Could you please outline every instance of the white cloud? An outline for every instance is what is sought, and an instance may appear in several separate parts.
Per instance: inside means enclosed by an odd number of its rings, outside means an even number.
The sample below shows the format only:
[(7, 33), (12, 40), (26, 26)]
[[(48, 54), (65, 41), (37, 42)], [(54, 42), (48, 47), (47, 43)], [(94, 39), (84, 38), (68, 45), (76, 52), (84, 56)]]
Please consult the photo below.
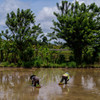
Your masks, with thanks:
[[(54, 26), (53, 25), (52, 21), (53, 19), (56, 20), (56, 18), (53, 13), (54, 12), (58, 12), (58, 10), (56, 6), (54, 7), (44, 7), (39, 13), (36, 18), (37, 22), (42, 24), (41, 25), (41, 26), (44, 32), (50, 31), (50, 27)], [(87, 5), (92, 3), (95, 2), (99, 7), (100, 5), (100, 0), (76, 0), (79, 1), (80, 4), (84, 2), (85, 3), (86, 3)], [(61, 2), (60, 0), (60, 4), (61, 6)], [(75, 2), (75, 0), (72, 1)]]
[(50, 32), (50, 27), (54, 26), (53, 25), (52, 20), (56, 18), (53, 13), (54, 12), (58, 12), (57, 8), (55, 7), (44, 7), (39, 13), (36, 18), (36, 21), (39, 23), (41, 23), (41, 26), (43, 30), (43, 32), (47, 32), (45, 33)]
[[(51, 32), (50, 27), (54, 26), (53, 25), (52, 21), (53, 19), (56, 20), (56, 18), (53, 13), (54, 12), (58, 12), (58, 10), (56, 6), (54, 7), (44, 7), (39, 13), (36, 17), (36, 21), (39, 23), (41, 23), (41, 26), (44, 32), (46, 33), (47, 31), (50, 32), (50, 30)], [(94, 2), (99, 5), (100, 5), (100, 1), (98, 0), (76, 0), (79, 1), (80, 4), (84, 2), (84, 3), (89, 4)], [(61, 2), (62, 0), (60, 2), (60, 6), (61, 4)], [(75, 2), (75, 0), (72, 1)]]
[(78, 3), (81, 4), (85, 1), (81, 0), (74, 0), (73, 3), (76, 1), (80, 2)]
[(95, 2), (99, 7), (100, 5), (100, 0), (80, 0), (78, 1), (83, 1), (87, 4), (90, 4)]
[[(52, 21), (53, 19), (56, 20), (56, 18), (53, 13), (54, 12), (58, 12), (57, 7), (55, 6), (53, 7), (43, 7), (43, 9), (41, 9), (41, 11), (37, 14), (36, 18), (36, 22), (39, 23), (41, 23), (41, 27), (42, 27), (44, 33), (50, 32), (50, 30), (51, 32), (50, 27), (54, 26), (53, 25)], [(5, 22), (7, 13), (11, 12), (12, 11), (16, 12), (17, 7), (18, 8), (23, 9), (21, 8), (25, 9), (28, 8), (28, 4), (25, 3), (20, 1), (21, 0), (4, 0), (3, 3), (0, 4), (0, 27), (5, 25)], [(93, 3), (94, 2), (98, 5), (100, 6), (100, 0), (77, 0), (78, 1), (81, 3), (83, 2), (87, 4)], [(62, 0), (58, 0), (60, 1)], [(74, 0), (72, 0), (74, 1), (76, 1)], [(60, 3), (61, 5), (61, 2)]]
[(42, 29), (43, 27), (43, 31), (49, 31), (51, 26), (53, 26), (52, 19), (50, 20), (52, 21), (43, 21), (41, 24)]
[[(95, 2), (96, 4), (96, 5), (100, 6), (100, 0), (76, 0), (79, 1), (80, 4), (84, 2), (84, 3), (88, 5)], [(75, 2), (75, 0), (72, 1)]]
[(54, 18), (54, 16), (53, 12), (58, 10), (57, 9), (56, 7), (51, 8), (49, 7), (44, 7), (40, 12), (37, 17), (37, 20), (41, 21), (42, 20), (47, 19)]
[(10, 13), (12, 11), (16, 12), (17, 8), (22, 8), (20, 9), (24, 8), (22, 9), (28, 8), (27, 4), (23, 3), (25, 2), (21, 2), (18, 0), (4, 0), (3, 3), (0, 4), (0, 27), (1, 27), (5, 26), (5, 22), (7, 13)]

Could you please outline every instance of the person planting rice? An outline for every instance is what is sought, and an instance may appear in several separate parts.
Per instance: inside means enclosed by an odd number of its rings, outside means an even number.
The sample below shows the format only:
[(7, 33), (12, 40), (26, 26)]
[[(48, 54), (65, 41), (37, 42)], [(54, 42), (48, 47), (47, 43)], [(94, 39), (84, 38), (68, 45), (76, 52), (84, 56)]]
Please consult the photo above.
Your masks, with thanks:
[(39, 83), (39, 78), (35, 75), (31, 75), (30, 78), (32, 80), (32, 84), (36, 87), (36, 86), (40, 86)]
[(59, 85), (64, 83), (62, 83), (65, 79), (65, 83), (66, 85), (69, 80), (69, 76), (70, 77), (68, 72), (66, 72), (66, 73), (62, 75), (62, 78), (59, 84)]

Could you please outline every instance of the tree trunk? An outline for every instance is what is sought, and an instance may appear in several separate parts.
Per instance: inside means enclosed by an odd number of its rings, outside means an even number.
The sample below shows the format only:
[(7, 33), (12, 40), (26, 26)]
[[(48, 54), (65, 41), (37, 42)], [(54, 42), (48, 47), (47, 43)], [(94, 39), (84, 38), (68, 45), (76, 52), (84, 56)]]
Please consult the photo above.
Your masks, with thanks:
[(82, 63), (82, 49), (77, 48), (77, 49), (74, 50), (74, 58), (78, 66), (79, 65)]
[(1, 63), (3, 60), (3, 50), (1, 50)]

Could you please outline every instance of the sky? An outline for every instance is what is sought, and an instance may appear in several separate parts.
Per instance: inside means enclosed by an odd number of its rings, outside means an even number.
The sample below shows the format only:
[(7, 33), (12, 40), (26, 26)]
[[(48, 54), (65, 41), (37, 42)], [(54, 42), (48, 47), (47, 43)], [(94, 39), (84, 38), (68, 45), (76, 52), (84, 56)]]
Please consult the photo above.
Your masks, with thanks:
[[(56, 20), (56, 18), (53, 14), (54, 10), (55, 12), (58, 11), (56, 5), (56, 3), (59, 3), (63, 0), (0, 0), (0, 31), (6, 29), (6, 27), (5, 22), (7, 13), (10, 13), (12, 11), (16, 12), (17, 8), (24, 9), (24, 10), (27, 9), (31, 9), (34, 14), (35, 14), (36, 18), (35, 17), (36, 23), (36, 24), (40, 23), (41, 25), (41, 27), (43, 31), (43, 33), (48, 33), (52, 31), (52, 30), (49, 28), (53, 26), (52, 20), (54, 20), (52, 19)], [(78, 0), (80, 3), (83, 2), (87, 4), (89, 4), (95, 2), (99, 7), (100, 5), (100, 0)], [(75, 0), (68, 0), (69, 2), (73, 2)]]

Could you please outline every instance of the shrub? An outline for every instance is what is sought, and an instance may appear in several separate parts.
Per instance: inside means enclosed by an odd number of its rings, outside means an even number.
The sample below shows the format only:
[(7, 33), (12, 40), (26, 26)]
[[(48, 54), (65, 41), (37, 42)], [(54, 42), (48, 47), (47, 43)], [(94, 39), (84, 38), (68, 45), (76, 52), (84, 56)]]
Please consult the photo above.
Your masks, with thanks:
[(60, 64), (65, 62), (65, 56), (62, 54), (59, 55), (58, 63)]
[(7, 66), (9, 67), (15, 67), (17, 66), (13, 63), (12, 63)]
[(68, 67), (73, 68), (75, 68), (77, 65), (75, 61), (70, 61), (72, 62), (68, 62), (67, 66), (68, 64)]
[(41, 61), (39, 60), (35, 60), (34, 65), (36, 67), (40, 67), (41, 65)]
[(28, 61), (26, 62), (22, 62), (22, 66), (25, 68), (31, 68), (33, 66), (33, 62), (32, 61)]
[(22, 66), (22, 62), (19, 58), (17, 65), (17, 67), (21, 67)]
[(62, 67), (66, 67), (66, 63), (62, 63), (61, 66)]
[(9, 63), (8, 61), (6, 62), (2, 62), (0, 65), (2, 67), (8, 67)]

